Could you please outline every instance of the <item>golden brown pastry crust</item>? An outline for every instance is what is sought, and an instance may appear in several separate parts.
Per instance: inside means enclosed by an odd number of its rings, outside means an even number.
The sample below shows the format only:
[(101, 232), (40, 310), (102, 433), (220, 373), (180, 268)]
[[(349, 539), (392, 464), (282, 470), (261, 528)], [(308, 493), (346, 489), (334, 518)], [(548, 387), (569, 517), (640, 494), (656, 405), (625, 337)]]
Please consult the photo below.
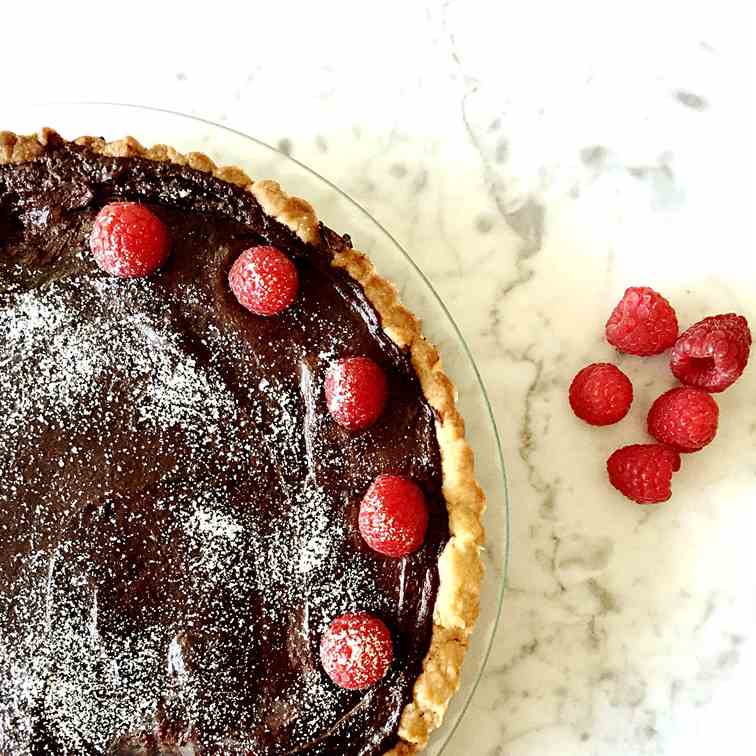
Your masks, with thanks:
[[(473, 452), (465, 440), (464, 422), (456, 406), (454, 386), (444, 372), (438, 350), (423, 337), (419, 321), (401, 304), (395, 287), (377, 273), (366, 255), (356, 250), (348, 249), (336, 254), (331, 264), (342, 268), (360, 284), (380, 317), (385, 331), (398, 346), (408, 352), (426, 398), (436, 414), (436, 431), (442, 459), (443, 491), (448, 510), (450, 539), (439, 560), (439, 587), (434, 613), (434, 623), (430, 647), (414, 687), (413, 700), (404, 708), (398, 732), (400, 742), (384, 756), (405, 756), (423, 750), (431, 732), (440, 726), (452, 695), (457, 690), (461, 668), (468, 641), (478, 616), (483, 567), (480, 555), (484, 539), (482, 518), (485, 507), (485, 497), (475, 478)], [(253, 195), (266, 213), (295, 232), (303, 241), (314, 244), (320, 240), (320, 225), (314, 209), (304, 200), (288, 196), (276, 182), (267, 180), (252, 181), (241, 169), (232, 166), (218, 167), (204, 154), (195, 152), (182, 154), (166, 144), (144, 148), (131, 136), (111, 143), (96, 137), (81, 137), (74, 142), (97, 153), (115, 157), (134, 156), (186, 165), (243, 188)], [(43, 154), (49, 144), (61, 140), (55, 131), (43, 129), (37, 135), (19, 136), (10, 132), (0, 132), (0, 164), (27, 162)]]

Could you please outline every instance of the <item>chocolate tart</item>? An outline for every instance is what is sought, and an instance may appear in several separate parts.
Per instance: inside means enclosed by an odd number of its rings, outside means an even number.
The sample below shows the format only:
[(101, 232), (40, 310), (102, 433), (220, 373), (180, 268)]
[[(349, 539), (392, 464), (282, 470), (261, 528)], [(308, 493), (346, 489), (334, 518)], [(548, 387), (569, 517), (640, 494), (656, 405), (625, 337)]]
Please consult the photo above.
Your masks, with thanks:
[[(205, 156), (160, 145), (145, 150), (133, 137), (110, 143), (87, 136), (68, 143), (50, 129), (28, 138), (0, 131), (0, 651), (0, 754), (22, 754), (410, 754), (421, 750), (444, 716), (479, 609), (483, 500), (451, 384), (435, 348), (423, 338), (418, 320), (400, 304), (395, 289), (345, 237), (323, 226), (307, 201), (287, 196), (275, 182), (249, 179), (238, 167), (218, 167)], [(146, 204), (168, 226), (174, 247), (165, 266), (145, 279), (109, 277), (94, 264), (86, 242), (95, 216), (105, 204), (122, 199)], [(423, 548), (399, 560), (383, 557), (366, 547), (357, 528), (357, 508), (370, 481), (381, 472), (409, 476), (421, 487), (429, 504), (430, 522)], [(386, 676), (365, 691), (341, 690), (324, 675), (318, 656), (319, 638), (334, 615), (358, 609), (373, 612), (391, 629), (396, 656)], [(259, 318), (241, 308), (227, 288), (228, 269), (241, 251), (255, 244), (275, 245), (295, 262), (301, 286), (296, 302), (275, 318)], [(376, 424), (357, 434), (335, 424), (324, 407), (323, 384), (326, 364), (344, 355), (369, 355), (388, 377), (389, 403)]]

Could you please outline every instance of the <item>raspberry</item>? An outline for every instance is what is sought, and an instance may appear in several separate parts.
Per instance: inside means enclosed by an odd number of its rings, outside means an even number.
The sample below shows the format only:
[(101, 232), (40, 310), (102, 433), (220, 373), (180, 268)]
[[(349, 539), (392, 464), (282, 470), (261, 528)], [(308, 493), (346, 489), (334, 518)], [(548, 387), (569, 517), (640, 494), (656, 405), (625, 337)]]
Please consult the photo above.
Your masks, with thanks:
[(569, 391), (569, 400), (574, 413), (580, 418), (590, 424), (600, 426), (616, 423), (627, 414), (633, 399), (633, 387), (627, 376), (616, 366), (606, 363), (594, 363), (580, 370), (572, 381)]
[(742, 373), (748, 361), (751, 342), (751, 334), (746, 319), (733, 313), (705, 318), (687, 329), (677, 340), (672, 350), (670, 367), (674, 375), (683, 383), (703, 389), (709, 392), (721, 392), (730, 386)]
[(666, 392), (656, 399), (648, 415), (648, 429), (650, 434), (660, 442), (676, 449), (681, 452), (693, 452), (702, 448), (712, 441), (717, 431), (719, 410), (716, 402), (708, 393), (700, 389), (685, 387), (677, 387)]
[(170, 238), (164, 223), (146, 206), (131, 202), (120, 202), (107, 205), (101, 209), (96, 218), (90, 236), (90, 247), (96, 262), (101, 269), (113, 275), (121, 277), (141, 277), (149, 275), (164, 263), (170, 251)]
[(345, 614), (333, 620), (321, 639), (320, 650), (321, 662), (326, 673), (336, 685), (351, 690), (360, 690), (369, 687), (382, 678), (393, 660), (393, 647), (390, 631), (380, 619), (367, 612)]
[(641, 504), (663, 502), (671, 497), (671, 475), (680, 468), (680, 457), (676, 451), (660, 444), (636, 444), (623, 447), (615, 451), (607, 460), (607, 470), (611, 484), (629, 498)]
[(276, 315), (288, 307), (296, 297), (299, 286), (297, 270), (293, 262), (284, 254), (273, 246), (259, 246), (244, 250), (232, 265), (228, 278), (230, 287), (240, 304), (252, 313), (263, 316)]
[(626, 290), (624, 295), (611, 314), (605, 326), (605, 333), (608, 342), (619, 350), (631, 354), (644, 356), (660, 353), (673, 345), (678, 333), (678, 322), (675, 312), (667, 300), (653, 289), (646, 287), (631, 287)]
[(387, 397), (387, 381), (383, 371), (372, 359), (365, 357), (353, 357), (338, 360), (329, 367), (325, 380), (325, 393), (328, 410), (338, 424), (350, 430), (361, 430), (373, 424), (382, 413)]
[(428, 523), (428, 511), (424, 495), (421, 490), (414, 482), (402, 477), (390, 475), (379, 475), (369, 488), (361, 503), (359, 515), (359, 529), (368, 546), (379, 553), (391, 557), (402, 557), (415, 551), (423, 545)]

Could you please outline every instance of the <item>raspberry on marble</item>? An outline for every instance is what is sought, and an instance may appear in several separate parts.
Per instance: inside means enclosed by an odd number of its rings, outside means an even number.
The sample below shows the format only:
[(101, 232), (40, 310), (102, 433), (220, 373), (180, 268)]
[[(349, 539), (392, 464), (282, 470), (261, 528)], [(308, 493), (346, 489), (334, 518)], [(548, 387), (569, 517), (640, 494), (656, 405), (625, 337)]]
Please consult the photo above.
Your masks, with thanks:
[(746, 318), (732, 313), (705, 318), (687, 329), (677, 340), (672, 350), (670, 365), (673, 374), (683, 383), (711, 392), (722, 392), (739, 378), (747, 365), (752, 338)]
[(641, 504), (657, 503), (667, 501), (671, 496), (671, 481), (673, 473), (680, 469), (680, 457), (677, 451), (660, 444), (634, 444), (617, 449), (607, 460), (607, 471), (611, 484), (627, 497)]
[(711, 442), (717, 433), (719, 410), (718, 405), (710, 394), (700, 389), (689, 387), (677, 387), (666, 392), (657, 398), (650, 409), (647, 420), (649, 433), (660, 442), (670, 446), (681, 452), (696, 452)]
[(631, 381), (620, 369), (610, 363), (593, 363), (578, 372), (572, 382), (569, 391), (569, 401), (575, 415), (591, 425), (602, 426), (615, 423), (625, 417), (633, 401), (633, 389)]
[(678, 334), (678, 323), (675, 311), (663, 296), (649, 287), (630, 287), (625, 292), (622, 298), (611, 314), (605, 326), (605, 333), (608, 342), (622, 352), (643, 356), (661, 353), (673, 345)]

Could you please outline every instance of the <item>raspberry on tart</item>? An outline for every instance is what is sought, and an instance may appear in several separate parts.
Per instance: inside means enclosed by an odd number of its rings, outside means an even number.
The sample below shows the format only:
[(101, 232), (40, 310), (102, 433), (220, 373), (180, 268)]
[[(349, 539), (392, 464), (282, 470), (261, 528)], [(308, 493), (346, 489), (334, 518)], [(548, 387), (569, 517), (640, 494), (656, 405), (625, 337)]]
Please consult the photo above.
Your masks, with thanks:
[[(306, 201), (288, 197), (273, 181), (252, 181), (236, 168), (219, 168), (201, 154), (180, 155), (168, 147), (143, 148), (132, 138), (111, 145), (90, 137), (68, 142), (48, 130), (36, 138), (0, 132), (0, 352), (10, 355), (0, 393), (0, 632), (0, 680), (14, 701), (30, 694), (23, 718), (0, 718), (3, 756), (63, 751), (108, 756), (129, 748), (169, 752), (190, 745), (198, 752), (362, 756), (421, 750), (447, 706), (453, 685), (437, 686), (425, 666), (428, 658), (454, 680), (478, 611), (482, 499), (450, 385), (414, 319), (351, 241), (322, 225)], [(372, 482), (390, 470), (407, 470), (424, 498), (425, 509), (408, 493), (399, 513), (390, 495), (376, 503), (394, 518), (401, 541), (380, 542), (383, 548), (414, 548), (400, 566), (366, 548), (354, 508)], [(450, 523), (443, 483), (453, 473), (455, 521)]]
[(325, 380), (325, 394), (327, 407), (334, 420), (343, 427), (353, 431), (362, 430), (374, 424), (382, 414), (387, 398), (387, 383), (384, 371), (370, 358), (361, 356), (340, 359), (328, 367)]
[(110, 274), (121, 277), (141, 277), (150, 275), (166, 261), (170, 250), (170, 238), (164, 223), (145, 205), (133, 202), (118, 202), (109, 204), (102, 208), (95, 219), (90, 236), (90, 248), (99, 267)]
[(253, 313), (263, 316), (274, 316), (290, 306), (296, 297), (299, 285), (296, 267), (284, 253), (272, 246), (259, 246), (245, 250), (234, 262), (229, 273), (229, 285), (240, 304)]
[(380, 680), (386, 673), (393, 660), (393, 645), (390, 631), (380, 619), (368, 613), (361, 612), (343, 615), (333, 620), (323, 635), (320, 646), (320, 655), (323, 668), (335, 684), (348, 690), (362, 690), (370, 687)]
[(404, 477), (389, 475), (379, 475), (371, 485), (361, 502), (359, 514), (359, 527), (363, 538), (371, 549), (386, 556), (398, 558), (412, 553), (422, 546), (428, 526), (428, 510), (424, 495), (419, 487), (412, 481)]

